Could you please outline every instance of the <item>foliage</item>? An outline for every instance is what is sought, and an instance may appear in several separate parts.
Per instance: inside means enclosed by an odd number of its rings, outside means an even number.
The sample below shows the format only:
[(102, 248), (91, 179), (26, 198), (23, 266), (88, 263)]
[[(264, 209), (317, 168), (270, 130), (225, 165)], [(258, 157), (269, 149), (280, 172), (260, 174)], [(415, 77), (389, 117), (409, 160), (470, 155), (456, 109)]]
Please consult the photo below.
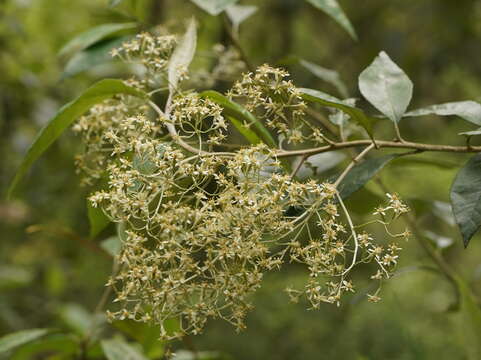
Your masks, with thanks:
[[(0, 212), (19, 225), (5, 225), (13, 238), (22, 238), (22, 227), (41, 241), (23, 249), (9, 243), (2, 245), (15, 256), (1, 270), (0, 289), (45, 290), (53, 300), (45, 313), (28, 315), (19, 327), (15, 308), (33, 308), (30, 300), (11, 293), (0, 305), (0, 326), (8, 331), (31, 328), (4, 335), (0, 340), (2, 355), (22, 360), (35, 356), (152, 359), (170, 356), (172, 345), (178, 358), (225, 359), (223, 352), (198, 351), (188, 335), (206, 333), (194, 339), (204, 347), (228, 351), (234, 358), (243, 357), (242, 338), (256, 333), (256, 324), (278, 330), (279, 338), (290, 327), (312, 328), (324, 342), (346, 350), (342, 357), (427, 358), (463, 353), (474, 359), (479, 356), (476, 335), (481, 317), (474, 290), (451, 263), (458, 255), (450, 237), (456, 236), (450, 224), (458, 223), (466, 247), (481, 224), (478, 212), (477, 130), (464, 129), (459, 121), (430, 123), (433, 115), (457, 117), (479, 126), (479, 103), (473, 100), (449, 102), (408, 111), (408, 105), (422, 102), (413, 97), (413, 84), (406, 73), (418, 76), (411, 65), (405, 73), (393, 60), (402, 61), (399, 52), (388, 49), (392, 59), (383, 50), (363, 71), (358, 67), (382, 47), (363, 48), (364, 60), (349, 64), (345, 79), (360, 73), (358, 85), (362, 100), (349, 96), (354, 88), (343, 83), (338, 72), (308, 59), (308, 51), (289, 56), (294, 47), (282, 28), (283, 42), (257, 48), (250, 34), (275, 38), (275, 34), (256, 33), (256, 23), (263, 24), (264, 9), (282, 9), (271, 18), (286, 25), (297, 11), (317, 15), (316, 8), (326, 13), (364, 47), (366, 30), (359, 19), (374, 8), (343, 10), (337, 1), (305, 1), (314, 7), (284, 0), (255, 6), (234, 1), (192, 1), (202, 11), (165, 1), (109, 1), (109, 15), (73, 39), (57, 41), (51, 54), (66, 43), (60, 51), (66, 68), (46, 77), (37, 93), (56, 86), (59, 77), (72, 89), (57, 97), (64, 101), (93, 80), (101, 79), (56, 113), (43, 117), (41, 130), (21, 162), (17, 154), (4, 165), (12, 175), (12, 163), (21, 163), (9, 190), (28, 199), (0, 203)], [(469, 325), (469, 342), (446, 341), (447, 348), (437, 347), (436, 331), (412, 327), (403, 342), (409, 346), (394, 356), (395, 335), (383, 334), (387, 346), (364, 350), (359, 332), (350, 345), (335, 341), (329, 334), (350, 331), (350, 322), (374, 330), (370, 309), (359, 303), (364, 296), (373, 303), (381, 300), (381, 284), (388, 304), (376, 304), (396, 326), (408, 326), (402, 317), (396, 319), (392, 307), (403, 307), (389, 298), (395, 291), (414, 292), (427, 298), (443, 294), (443, 305), (458, 315), (458, 326)], [(412, 234), (434, 266), (414, 265), (423, 259), (411, 242), (402, 244), (408, 279), (422, 279), (413, 286), (397, 280), (404, 270), (395, 271), (401, 249), (398, 240)], [(291, 357), (312, 358), (311, 344), (319, 341), (296, 329), (296, 340), (283, 341)], [(264, 290), (277, 282), (290, 299), (322, 315), (305, 316), (301, 309), (285, 311), (276, 308), (284, 299)], [(433, 271), (442, 276), (452, 288), (435, 289), (409, 268)], [(84, 208), (84, 190), (78, 190), (69, 165), (72, 152), (76, 152), (75, 164), (88, 194), (88, 205)], [(165, 10), (164, 21), (196, 12), (179, 37), (180, 24), (170, 20), (155, 28)], [(22, 118), (22, 106), (3, 95), (9, 116)], [(216, 319), (223, 319), (240, 330), (252, 323), (243, 335), (229, 335)], [(80, 138), (82, 150), (75, 149), (77, 142), (60, 135), (74, 122), (73, 130)], [(302, 20), (297, 34), (305, 44), (310, 24)], [(20, 57), (18, 69), (29, 69), (36, 58)], [(341, 35), (324, 40), (327, 47), (347, 41)], [(6, 86), (13, 88), (18, 72), (8, 71)], [(462, 168), (453, 157), (474, 154)], [(102, 296), (97, 295), (112, 265), (112, 274)], [(34, 185), (25, 175), (30, 168), (40, 176)], [(452, 326), (443, 321), (454, 316), (440, 313), (440, 329)], [(270, 347), (257, 356), (274, 357), (278, 349)], [(0, 31), (0, 37), (13, 50), (17, 44)], [(212, 41), (221, 30), (223, 45), (212, 47)], [(33, 92), (26, 90), (23, 102), (35, 103)], [(422, 315), (422, 310), (410, 308), (413, 323)], [(338, 93), (339, 98), (319, 89), (326, 84)], [(0, 66), (12, 70), (13, 63), (3, 56)], [(432, 85), (442, 80), (432, 78), (431, 87), (441, 95), (445, 88)], [(33, 269), (44, 266), (40, 284)], [(413, 212), (404, 204), (394, 190), (406, 197)], [(76, 276), (62, 272), (64, 268), (75, 269)], [(251, 350), (263, 342), (259, 333)], [(408, 297), (405, 311), (417, 301)], [(268, 298), (267, 305), (246, 315)], [(321, 303), (335, 303), (342, 308), (325, 307)], [(425, 121), (404, 119), (426, 115)], [(51, 173), (58, 179), (47, 187)], [(443, 186), (454, 178), (450, 192)], [(429, 153), (447, 155), (444, 161)], [(433, 94), (423, 102), (438, 101)], [(448, 193), (455, 217), (449, 212)], [(442, 306), (433, 301), (432, 307), (442, 311)], [(253, 66), (269, 60), (273, 65)], [(46, 254), (46, 261), (37, 258), (38, 253)], [(54, 238), (75, 241), (76, 246)], [(292, 354), (291, 343), (300, 346)], [(435, 232), (424, 230), (435, 225)]]

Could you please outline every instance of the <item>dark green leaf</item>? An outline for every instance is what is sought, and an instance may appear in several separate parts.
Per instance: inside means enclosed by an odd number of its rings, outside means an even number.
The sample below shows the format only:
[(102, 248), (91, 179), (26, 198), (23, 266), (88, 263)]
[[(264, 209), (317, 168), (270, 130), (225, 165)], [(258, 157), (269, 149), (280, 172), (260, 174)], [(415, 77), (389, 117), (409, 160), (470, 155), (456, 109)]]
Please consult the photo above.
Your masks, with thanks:
[(434, 105), (419, 109), (408, 112), (403, 116), (407, 117), (411, 117), (429, 115), (449, 116), (453, 115), (458, 116), (464, 119), (477, 125), (481, 125), (481, 104), (474, 101), (460, 101), (458, 102), (453, 102)]
[(75, 358), (75, 353), (77, 353), (79, 345), (76, 336), (72, 334), (52, 334), (54, 335), (49, 335), (43, 338), (39, 341), (32, 342), (24, 345), (19, 349), (15, 353), (9, 360), (23, 360), (42, 359), (42, 354), (51, 353), (57, 353), (62, 356), (62, 359), (66, 359)]
[(137, 23), (115, 23), (111, 24), (104, 24), (90, 29), (78, 35), (71, 40), (59, 51), (59, 55), (62, 56), (75, 52), (83, 50), (91, 46), (100, 41), (126, 31), (133, 30), (137, 27)]
[(364, 128), (372, 138), (372, 131), (373, 125), (377, 120), (377, 119), (367, 116), (362, 110), (349, 105), (346, 102), (329, 95), (317, 90), (309, 89), (305, 88), (301, 88), (302, 95), (305, 100), (318, 103), (325, 106), (330, 107), (336, 108), (342, 111), (347, 114), (355, 121)]
[(481, 225), (481, 154), (475, 154), (458, 173), (452, 185), (450, 194), (451, 202), (455, 219), (459, 227), (463, 237), (465, 247)]
[(143, 355), (141, 351), (132, 345), (123, 340), (118, 338), (113, 338), (115, 339), (103, 340), (102, 339), (101, 344), (102, 348), (105, 355), (108, 360), (147, 360), (147, 357)]
[(357, 36), (355, 31), (351, 23), (342, 9), (336, 0), (306, 0), (310, 3), (317, 8), (323, 11), (332, 18), (346, 30), (354, 40), (357, 40)]
[(113, 61), (110, 51), (118, 47), (129, 37), (120, 37), (122, 38), (117, 38), (98, 43), (74, 55), (67, 63), (61, 76), (61, 80), (78, 74), (95, 66), (107, 63)]
[(94, 238), (103, 230), (110, 224), (110, 220), (105, 214), (100, 207), (93, 207), (89, 201), (87, 201), (87, 209), (90, 226), (90, 238)]
[(353, 167), (341, 182), (338, 187), (339, 194), (343, 199), (348, 198), (352, 194), (360, 189), (371, 179), (388, 163), (392, 160), (400, 156), (402, 154), (391, 154), (385, 156), (368, 159)]
[(240, 133), (250, 142), (255, 140), (257, 144), (259, 138), (271, 148), (276, 148), (276, 143), (267, 129), (248, 111), (240, 105), (232, 101), (218, 92), (209, 90), (201, 93), (200, 96), (211, 100), (223, 107), (225, 115), (239, 121), (233, 124)]
[(363, 96), (375, 107), (382, 113), (394, 122), (399, 122), (403, 116), (412, 98), (413, 86), (412, 82), (407, 76), (389, 57), (385, 52), (381, 52), (375, 59), (359, 76), (359, 88)]
[(36, 340), (44, 336), (53, 330), (47, 329), (30, 329), (28, 330), (19, 331), (14, 333), (8, 334), (0, 338), (0, 354), (10, 351), (20, 346)]
[(89, 88), (75, 100), (63, 106), (58, 112), (39, 133), (29, 149), (17, 171), (8, 191), (8, 196), (11, 196), (18, 184), (32, 164), (48, 149), (70, 124), (94, 105), (99, 103), (117, 94), (126, 94), (145, 98), (146, 94), (134, 88), (127, 85), (120, 80), (110, 79), (106, 79), (98, 82)]
[(348, 97), (347, 87), (341, 79), (339, 73), (336, 71), (322, 67), (316, 64), (309, 62), (305, 60), (301, 59), (298, 63), (308, 70), (314, 75), (320, 79), (334, 86), (338, 91), (341, 96), (345, 98)]
[(168, 74), (169, 90), (172, 94), (177, 89), (180, 73), (187, 70), (194, 57), (197, 41), (196, 23), (194, 19), (191, 19), (184, 35), (176, 47), (170, 59), (168, 69)]
[(210, 14), (211, 15), (215, 16), (219, 14), (223, 11), (229, 6), (237, 2), (239, 0), (190, 0), (194, 3), (199, 7)]

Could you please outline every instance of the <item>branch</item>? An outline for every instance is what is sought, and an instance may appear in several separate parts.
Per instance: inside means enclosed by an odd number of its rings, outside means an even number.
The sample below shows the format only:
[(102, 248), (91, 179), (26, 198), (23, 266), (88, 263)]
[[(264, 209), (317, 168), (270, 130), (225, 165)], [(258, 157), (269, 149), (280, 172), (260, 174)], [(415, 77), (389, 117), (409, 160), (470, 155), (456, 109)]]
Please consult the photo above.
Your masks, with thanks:
[[(462, 146), (440, 145), (436, 145), (411, 142), (402, 142), (376, 140), (377, 148), (387, 148), (412, 149), (422, 151), (444, 152), (463, 153), (470, 153), (481, 152), (481, 146)], [(341, 149), (363, 146), (373, 144), (372, 140), (355, 140), (353, 141), (341, 142), (321, 147), (307, 149), (276, 151), (276, 157), (287, 157), (303, 155), (312, 155), (325, 152)]]

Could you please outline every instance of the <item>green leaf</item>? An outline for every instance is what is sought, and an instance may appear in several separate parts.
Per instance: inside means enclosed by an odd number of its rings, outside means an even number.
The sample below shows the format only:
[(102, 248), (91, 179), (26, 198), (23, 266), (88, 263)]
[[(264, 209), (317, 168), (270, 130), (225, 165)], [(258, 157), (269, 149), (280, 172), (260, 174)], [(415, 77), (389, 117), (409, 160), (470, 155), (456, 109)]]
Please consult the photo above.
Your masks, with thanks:
[(189, 23), (186, 32), (176, 47), (170, 59), (168, 69), (168, 74), (169, 90), (172, 94), (176, 90), (181, 72), (186, 71), (193, 59), (195, 53), (197, 40), (196, 24), (194, 19), (192, 18)]
[(111, 50), (119, 47), (128, 37), (122, 37), (101, 42), (90, 47), (89, 48), (75, 54), (67, 63), (61, 76), (61, 80), (78, 74), (95, 66), (110, 62), (114, 60), (110, 54)]
[(192, 2), (202, 9), (207, 12), (211, 15), (215, 16), (219, 14), (231, 5), (237, 2), (239, 0), (191, 0)]
[(337, 0), (306, 0), (311, 4), (317, 8), (323, 11), (332, 18), (345, 29), (354, 40), (357, 40), (357, 36), (355, 31), (351, 23), (342, 9)]
[(55, 141), (71, 123), (93, 106), (117, 94), (126, 94), (141, 97), (146, 97), (147, 95), (141, 91), (127, 85), (122, 80), (109, 79), (105, 79), (96, 83), (89, 88), (75, 100), (63, 106), (58, 112), (39, 133), (33, 143), (28, 150), (19, 167), (8, 191), (8, 196), (12, 195), (20, 181), (30, 167)]
[(403, 117), (412, 117), (428, 115), (450, 116), (453, 115), (458, 116), (464, 119), (477, 125), (481, 125), (481, 104), (474, 101), (460, 101), (458, 102), (453, 102), (434, 105), (419, 109), (414, 110), (406, 113)]
[(450, 193), (451, 202), (454, 216), (463, 237), (465, 247), (481, 225), (481, 154), (474, 155), (458, 173), (452, 185)]
[(109, 7), (115, 7), (124, 1), (125, 0), (109, 0)]
[(368, 159), (353, 167), (339, 185), (338, 189), (340, 196), (344, 199), (348, 197), (360, 189), (370, 180), (387, 164), (392, 160), (402, 155), (403, 154), (392, 154), (384, 156)]
[(103, 340), (102, 339), (101, 344), (102, 348), (105, 355), (108, 360), (147, 360), (147, 357), (142, 354), (142, 352), (135, 347), (123, 340), (118, 338), (113, 338), (115, 339)]
[[(238, 121), (233, 123), (237, 130), (249, 141), (253, 143), (259, 143), (259, 139), (260, 139), (271, 148), (276, 148), (276, 143), (269, 131), (248, 111), (240, 105), (232, 101), (222, 94), (211, 90), (200, 93), (201, 97), (210, 99), (219, 105), (224, 109), (224, 113), (227, 117)], [(248, 123), (248, 127), (244, 125)]]
[(338, 91), (341, 96), (345, 98), (348, 97), (347, 87), (341, 79), (339, 73), (336, 71), (322, 67), (316, 64), (307, 61), (302, 59), (300, 59), (299, 63), (314, 75), (320, 79), (334, 86)]
[(251, 16), (257, 11), (258, 7), (251, 5), (238, 5), (234, 4), (226, 7), (226, 13), (232, 23), (233, 28), (237, 31), (241, 23), (247, 19)]
[(113, 236), (103, 240), (100, 244), (100, 246), (108, 253), (113, 257), (117, 256), (120, 253), (122, 244), (118, 236)]
[(477, 298), (476, 298), (466, 281), (457, 276), (455, 278), (459, 292), (460, 298), (460, 329), (466, 342), (466, 349), (469, 354), (469, 359), (481, 359), (481, 344), (479, 341), (479, 334), (481, 334), (481, 310), (478, 304)]
[(363, 111), (359, 109), (349, 105), (346, 101), (341, 100), (317, 90), (309, 89), (305, 88), (301, 88), (302, 97), (307, 101), (316, 102), (324, 106), (336, 108), (342, 111), (347, 114), (355, 121), (364, 128), (372, 138), (372, 131), (373, 125), (378, 119), (373, 118), (366, 115)]
[(68, 303), (59, 308), (59, 313), (60, 317), (67, 326), (79, 334), (84, 335), (88, 333), (94, 321), (94, 315), (89, 312), (83, 307), (77, 304), (73, 303)]
[(413, 86), (412, 82), (403, 71), (389, 57), (385, 52), (381, 52), (375, 59), (359, 76), (359, 88), (363, 96), (375, 107), (382, 113), (394, 122), (399, 122), (403, 116), (412, 98)]
[(103, 230), (109, 225), (111, 221), (105, 214), (100, 207), (93, 207), (87, 199), (87, 208), (88, 216), (90, 227), (90, 238), (94, 238)]
[(458, 133), (458, 135), (463, 135), (468, 137), (472, 136), (481, 135), (481, 128), (478, 128), (478, 129), (471, 131)]
[(164, 350), (164, 342), (158, 339), (161, 332), (160, 326), (147, 323), (142, 323), (128, 319), (120, 321), (113, 321), (113, 326), (136, 341), (141, 344), (145, 352), (149, 358), (161, 358)]
[(59, 52), (59, 56), (64, 56), (71, 53), (76, 52), (83, 50), (100, 41), (118, 34), (118, 33), (136, 29), (137, 25), (136, 23), (114, 23), (110, 24), (105, 24), (97, 26), (86, 31), (78, 35), (71, 40), (65, 45), (62, 48)]
[(31, 329), (27, 330), (19, 331), (14, 333), (8, 334), (0, 338), (0, 354), (10, 351), (20, 346), (36, 340), (44, 336), (53, 330), (50, 329)]
[(75, 358), (75, 353), (77, 353), (79, 345), (77, 337), (73, 334), (52, 334), (43, 338), (39, 341), (33, 342), (23, 345), (20, 349), (16, 350), (14, 355), (9, 360), (25, 360), (40, 359), (47, 353), (56, 353), (63, 357), (55, 359), (68, 359)]

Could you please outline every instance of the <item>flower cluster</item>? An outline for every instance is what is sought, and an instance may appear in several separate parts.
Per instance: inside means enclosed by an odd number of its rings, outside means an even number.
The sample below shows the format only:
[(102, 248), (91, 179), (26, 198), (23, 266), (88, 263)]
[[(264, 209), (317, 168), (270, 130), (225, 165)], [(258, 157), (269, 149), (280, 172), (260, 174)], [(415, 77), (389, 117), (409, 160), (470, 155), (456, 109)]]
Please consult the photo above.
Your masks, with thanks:
[[(329, 183), (297, 181), (276, 156), (277, 152), (264, 145), (245, 146), (234, 152), (214, 152), (217, 145), (226, 145), (227, 123), (221, 106), (193, 92), (170, 94), (164, 112), (153, 102), (124, 96), (106, 101), (96, 106), (73, 127), (81, 135), (86, 149), (77, 159), (77, 165), (85, 176), (84, 183), (101, 185), (89, 198), (93, 206), (101, 208), (112, 221), (119, 224), (122, 249), (117, 258), (119, 271), (112, 275), (108, 285), (116, 289), (118, 308), (109, 313), (110, 318), (153, 322), (161, 326), (161, 337), (166, 338), (200, 333), (209, 318), (221, 318), (231, 323), (238, 329), (244, 329), (244, 317), (252, 307), (251, 295), (260, 285), (265, 272), (277, 269), (287, 262), (304, 263), (308, 274), (306, 285), (300, 289), (287, 289), (292, 301), (304, 295), (315, 309), (323, 302), (338, 304), (343, 293), (355, 291), (351, 273), (358, 264), (373, 263), (377, 268), (371, 278), (380, 281), (389, 278), (398, 260), (399, 247), (393, 242), (387, 245), (380, 244), (354, 224), (335, 186)], [(232, 99), (239, 100), (269, 126), (292, 142), (318, 140), (320, 133), (315, 129), (305, 136), (304, 113), (306, 106), (285, 71), (264, 65), (254, 74), (246, 74), (229, 93)], [(141, 56), (147, 67), (156, 66), (151, 60), (159, 57), (167, 61), (175, 42), (174, 38), (141, 35), (118, 51), (126, 57)], [(396, 195), (389, 195), (389, 204), (376, 210), (390, 238), (404, 237), (408, 234), (390, 234), (388, 223), (409, 210)], [(166, 320), (177, 318), (181, 324), (179, 332), (169, 333), (164, 327)], [(379, 300), (378, 291), (368, 299)], [(143, 82), (129, 82), (137, 86)]]
[(306, 126), (312, 131), (313, 130), (305, 120), (305, 115), (306, 105), (303, 101), (299, 89), (295, 87), (291, 80), (288, 80), (289, 74), (284, 70), (266, 65), (261, 65), (255, 73), (247, 73), (243, 75), (241, 80), (235, 83), (233, 87), (229, 92), (229, 96), (236, 101), (241, 101), (248, 110), (256, 114), (259, 118), (264, 119), (267, 125), (281, 135), (287, 138), (288, 142), (299, 143), (314, 137), (304, 134), (303, 131)]

